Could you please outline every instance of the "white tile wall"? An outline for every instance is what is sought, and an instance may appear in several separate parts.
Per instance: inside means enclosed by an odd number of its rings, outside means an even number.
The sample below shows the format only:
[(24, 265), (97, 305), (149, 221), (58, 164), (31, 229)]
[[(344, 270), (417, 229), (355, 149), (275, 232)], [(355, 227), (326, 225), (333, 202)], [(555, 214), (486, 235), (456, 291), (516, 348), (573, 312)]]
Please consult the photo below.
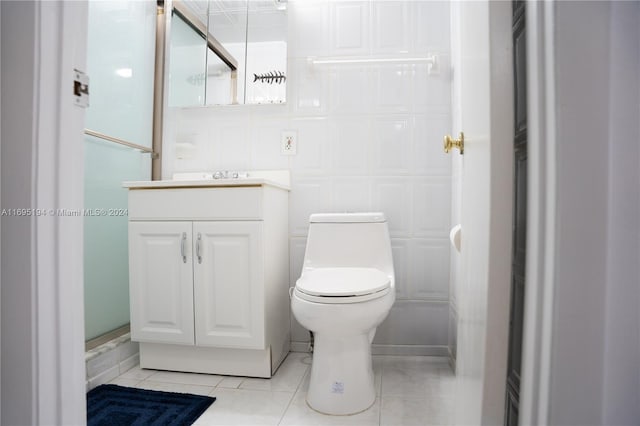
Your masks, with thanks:
[[(451, 160), (441, 149), (443, 134), (451, 132), (451, 84), (449, 34), (449, 6), (447, 2), (419, 1), (305, 1), (288, 2), (289, 26), (287, 101), (285, 105), (170, 109), (164, 147), (163, 176), (168, 179), (176, 171), (227, 169), (290, 169), (292, 173), (292, 190), (290, 194), (290, 281), (292, 286), (299, 275), (304, 255), (309, 215), (314, 212), (381, 210), (388, 215), (396, 272), (398, 302), (376, 336), (376, 344), (442, 348), (448, 344), (450, 251), (447, 238), (455, 202), (451, 197), (452, 173)], [(439, 56), (439, 73), (429, 74), (427, 64), (365, 64), (310, 66), (306, 58), (343, 56), (380, 57), (401, 55), (422, 56), (434, 53)], [(298, 131), (297, 155), (289, 157), (280, 154), (280, 134), (285, 128)], [(292, 319), (292, 338), (294, 342), (308, 341), (308, 333)]]
[[(372, 7), (373, 20), (372, 18), (374, 31), (372, 31), (373, 50), (378, 53), (404, 53), (409, 51), (410, 43), (413, 36), (411, 33), (411, 25), (407, 25), (410, 21), (411, 10), (413, 5), (407, 2), (373, 2)], [(402, 22), (405, 25), (397, 25)]]
[(368, 55), (370, 52), (370, 39), (369, 35), (371, 2), (367, 1), (344, 1), (342, 2), (330, 2), (330, 30), (331, 50), (334, 55)]

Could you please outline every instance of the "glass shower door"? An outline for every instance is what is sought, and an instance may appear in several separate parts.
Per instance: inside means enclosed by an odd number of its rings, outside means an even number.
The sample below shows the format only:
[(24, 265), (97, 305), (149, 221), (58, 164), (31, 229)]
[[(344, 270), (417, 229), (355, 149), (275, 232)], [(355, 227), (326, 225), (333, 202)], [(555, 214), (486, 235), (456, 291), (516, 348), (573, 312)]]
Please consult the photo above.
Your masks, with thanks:
[(129, 321), (127, 190), (121, 187), (124, 180), (149, 180), (151, 175), (151, 157), (153, 114), (153, 87), (155, 63), (156, 1), (117, 0), (117, 1), (89, 1), (88, 46), (88, 73), (90, 77), (90, 106), (86, 113), (85, 160), (85, 210), (84, 227), (85, 337), (90, 340), (127, 325)]

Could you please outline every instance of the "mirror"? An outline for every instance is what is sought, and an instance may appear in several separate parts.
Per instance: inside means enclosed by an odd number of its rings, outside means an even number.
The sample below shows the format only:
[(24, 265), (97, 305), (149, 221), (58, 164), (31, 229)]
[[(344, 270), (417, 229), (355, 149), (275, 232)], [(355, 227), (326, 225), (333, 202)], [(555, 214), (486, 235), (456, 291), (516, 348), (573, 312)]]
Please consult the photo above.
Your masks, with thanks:
[(212, 105), (260, 104), (284, 103), (286, 99), (287, 33), (286, 0), (173, 0), (172, 5), (169, 48), (169, 107)]

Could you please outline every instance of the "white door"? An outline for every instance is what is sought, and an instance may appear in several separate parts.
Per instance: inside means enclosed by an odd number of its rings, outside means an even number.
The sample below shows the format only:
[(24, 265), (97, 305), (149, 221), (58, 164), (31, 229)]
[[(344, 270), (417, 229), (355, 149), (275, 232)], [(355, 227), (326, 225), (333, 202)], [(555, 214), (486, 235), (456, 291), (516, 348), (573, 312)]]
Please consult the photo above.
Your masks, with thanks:
[(460, 158), (462, 191), (461, 208), (462, 241), (461, 250), (461, 278), (458, 290), (458, 319), (456, 372), (457, 378), (456, 424), (503, 424), (508, 333), (509, 279), (511, 252), (512, 173), (513, 133), (511, 50), (511, 2), (469, 1), (452, 3), (452, 24), (454, 83), (453, 115), (454, 119), (454, 135), (463, 130), (465, 137), (464, 155)]
[(243, 222), (194, 222), (194, 276), (196, 345), (206, 346), (263, 349), (265, 344), (264, 327), (264, 305), (262, 227), (262, 222), (252, 221)]
[(192, 222), (129, 222), (129, 231), (130, 300), (132, 340), (136, 341), (157, 343), (194, 344), (193, 283), (193, 273), (191, 248), (192, 234)]

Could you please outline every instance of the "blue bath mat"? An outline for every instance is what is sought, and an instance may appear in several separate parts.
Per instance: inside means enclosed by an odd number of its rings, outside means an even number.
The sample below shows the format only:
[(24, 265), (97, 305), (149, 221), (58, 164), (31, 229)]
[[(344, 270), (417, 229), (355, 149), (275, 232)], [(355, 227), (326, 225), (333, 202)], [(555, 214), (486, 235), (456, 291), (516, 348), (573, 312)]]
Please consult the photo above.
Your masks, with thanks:
[(175, 426), (190, 425), (217, 399), (213, 397), (178, 393), (164, 392), (110, 385), (101, 385), (90, 391), (87, 395), (87, 425), (92, 426), (158, 426), (165, 425)]

